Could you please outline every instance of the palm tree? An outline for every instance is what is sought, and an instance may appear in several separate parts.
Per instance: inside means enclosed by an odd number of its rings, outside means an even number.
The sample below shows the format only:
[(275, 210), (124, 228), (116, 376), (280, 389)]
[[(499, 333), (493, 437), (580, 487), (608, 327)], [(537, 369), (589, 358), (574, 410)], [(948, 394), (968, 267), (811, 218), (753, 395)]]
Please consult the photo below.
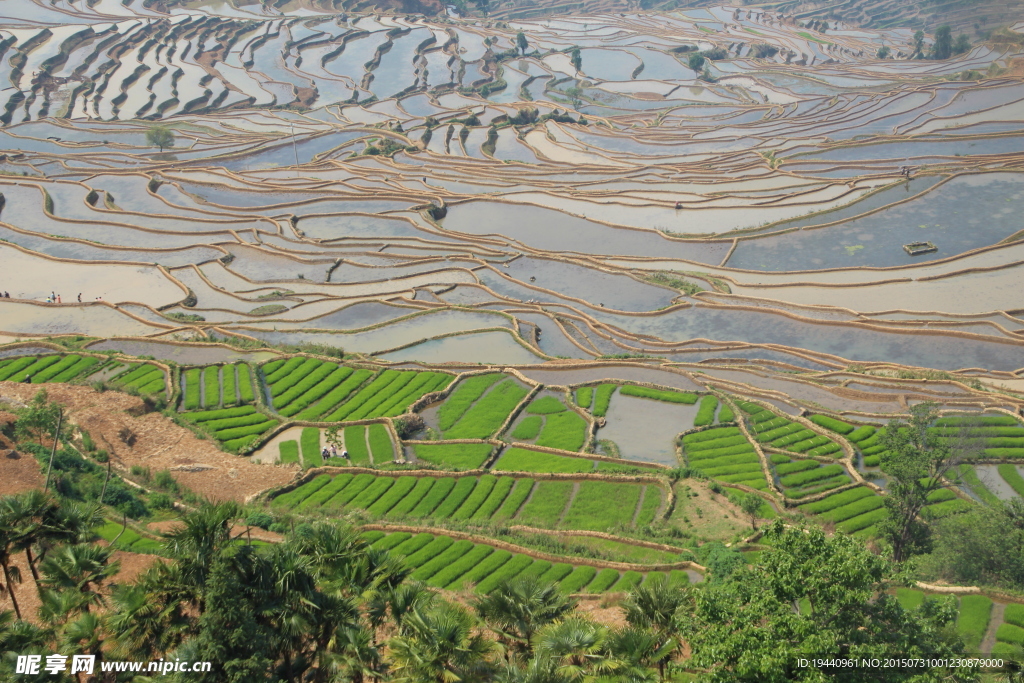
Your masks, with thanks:
[(337, 673), (339, 677), (352, 683), (363, 683), (367, 677), (378, 678), (383, 675), (384, 669), (379, 650), (374, 646), (372, 633), (364, 628), (345, 627), (339, 628), (320, 669), (326, 668)]
[(406, 619), (407, 634), (393, 638), (389, 643), (392, 658), (395, 683), (453, 683), (483, 676), (489, 668), (486, 659), (494, 647), (493, 643), (474, 631), (476, 625), (470, 613), (460, 606), (443, 601), (428, 610), (422, 611), (415, 609)]
[(659, 671), (659, 679), (664, 679), (664, 666), (675, 650), (674, 642), (665, 640), (658, 632), (651, 629), (633, 626), (629, 626), (609, 634), (606, 643), (609, 658), (604, 664), (605, 669), (615, 673), (617, 679), (637, 683), (647, 683), (655, 679), (650, 667), (657, 666)]
[(179, 566), (185, 589), (190, 593), (189, 601), (193, 602), (202, 613), (204, 604), (205, 586), (213, 561), (230, 542), (230, 531), (233, 520), (239, 516), (239, 507), (233, 502), (214, 504), (206, 504), (182, 517), (183, 526), (167, 535), (165, 547)]
[(474, 607), (478, 613), (499, 636), (499, 640), (528, 659), (533, 653), (532, 641), (535, 633), (541, 628), (562, 618), (576, 607), (576, 601), (560, 593), (554, 584), (540, 582), (537, 578), (526, 577), (503, 582), (487, 595), (475, 601)]
[(10, 596), (15, 613), (18, 619), (22, 619), (20, 607), (15, 594), (14, 584), (22, 582), (20, 570), (12, 564), (12, 555), (17, 550), (21, 537), (17, 529), (12, 525), (12, 521), (8, 515), (0, 512), (0, 567), (3, 573), (4, 583), (0, 590), (4, 591)]
[(544, 628), (536, 635), (536, 650), (543, 656), (549, 656), (558, 662), (559, 670), (572, 681), (577, 681), (582, 679), (593, 671), (600, 671), (603, 667), (605, 659), (604, 643), (606, 636), (606, 629), (580, 616), (572, 616), (564, 620)]
[(679, 616), (682, 607), (687, 603), (689, 596), (688, 588), (667, 580), (665, 576), (655, 576), (632, 590), (623, 605), (627, 622), (634, 627), (644, 627), (653, 630), (661, 640), (663, 646), (669, 648), (669, 657), (658, 660), (659, 678), (664, 679), (666, 664), (682, 645)]
[(40, 581), (43, 587), (55, 589), (74, 590), (88, 598), (83, 607), (83, 611), (89, 612), (89, 603), (104, 604), (104, 597), (100, 590), (104, 581), (119, 571), (119, 562), (110, 563), (111, 549), (92, 544), (65, 545), (56, 550), (42, 562), (41, 567), (44, 578)]
[(424, 585), (417, 583), (404, 583), (396, 587), (376, 593), (373, 597), (365, 602), (365, 609), (372, 629), (377, 630), (389, 623), (396, 634), (405, 634), (405, 620), (416, 608), (423, 609), (429, 607), (435, 597), (435, 593)]
[(532, 659), (524, 666), (509, 664), (497, 675), (497, 683), (571, 683), (571, 678), (561, 671), (557, 662), (548, 657), (537, 657)]
[(105, 629), (111, 634), (112, 654), (121, 659), (153, 659), (156, 653), (168, 650), (172, 644), (176, 644), (186, 622), (177, 609), (180, 603), (163, 599), (160, 595), (150, 591), (141, 583), (115, 586), (111, 596), (112, 608), (104, 617)]

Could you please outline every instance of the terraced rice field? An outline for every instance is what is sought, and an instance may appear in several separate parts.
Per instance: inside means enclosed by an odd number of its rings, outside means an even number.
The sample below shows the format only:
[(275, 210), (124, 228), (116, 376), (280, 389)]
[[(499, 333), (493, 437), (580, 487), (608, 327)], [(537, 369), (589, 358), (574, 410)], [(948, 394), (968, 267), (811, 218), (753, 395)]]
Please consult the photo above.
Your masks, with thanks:
[(596, 481), (552, 481), (496, 475), (448, 477), (349, 475), (321, 474), (295, 489), (273, 499), (272, 506), (310, 513), (321, 510), (328, 514), (360, 508), (373, 518), (392, 520), (415, 519), (449, 520), (477, 525), (493, 523), (515, 523), (550, 528), (606, 530), (648, 525), (664, 510), (664, 494), (657, 485)]
[(718, 427), (688, 434), (683, 437), (683, 453), (689, 467), (699, 471), (706, 476), (726, 482), (739, 484), (759, 490), (766, 490), (768, 486), (761, 463), (755, 450), (738, 427)]
[(313, 421), (349, 421), (399, 415), (424, 394), (442, 390), (452, 381), (452, 376), (444, 373), (424, 372), (405, 372), (388, 370), (375, 374), (366, 369), (355, 368), (305, 357), (296, 356), (286, 360), (271, 361), (262, 367), (263, 380), (268, 388), (274, 409), (285, 418)]
[(182, 410), (209, 409), (249, 404), (255, 401), (252, 369), (246, 362), (184, 369), (181, 375)]
[[(563, 593), (599, 593), (607, 591), (623, 591), (641, 583), (653, 574), (605, 569), (535, 559), (526, 554), (516, 553), (479, 543), (426, 533), (415, 534), (404, 532), (387, 534), (379, 531), (364, 532), (363, 538), (375, 548), (385, 549), (403, 558), (408, 566), (413, 569), (413, 578), (434, 587), (449, 590), (472, 589), (479, 593), (485, 593), (494, 588), (499, 582), (519, 576), (532, 576), (557, 584)], [(683, 570), (674, 570), (667, 573), (670, 580), (689, 584), (689, 576)]]
[(263, 434), (279, 424), (277, 420), (269, 417), (251, 406), (240, 406), (238, 407), (196, 411), (184, 414), (184, 417), (204, 431), (211, 434), (221, 445), (226, 450), (234, 452), (248, 447)]

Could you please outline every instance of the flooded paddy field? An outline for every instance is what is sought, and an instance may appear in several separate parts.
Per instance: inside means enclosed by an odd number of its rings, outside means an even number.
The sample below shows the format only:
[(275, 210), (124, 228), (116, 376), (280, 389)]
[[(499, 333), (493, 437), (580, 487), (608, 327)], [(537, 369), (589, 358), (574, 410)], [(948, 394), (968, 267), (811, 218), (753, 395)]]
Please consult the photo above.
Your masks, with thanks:
[[(332, 426), (350, 458), (330, 455), (329, 466), (415, 465), (485, 482), (521, 505), (503, 515), (497, 504), (483, 523), (564, 529), (592, 477), (649, 477), (640, 484), (608, 479), (629, 509), (613, 526), (623, 535), (673, 519), (662, 490), (670, 469), (702, 473), (724, 487), (762, 497), (774, 512), (864, 481), (885, 485), (874, 446), (838, 438), (833, 419), (865, 434), (929, 401), (945, 416), (998, 416), (1009, 435), (983, 436), (964, 505), (1019, 497), (1024, 451), (1024, 135), (1023, 40), (973, 44), (946, 59), (914, 59), (911, 30), (830, 23), (825, 30), (772, 10), (725, 7), (535, 18), (494, 7), (492, 18), (365, 12), (319, 0), (280, 3), (4, 0), (0, 18), (0, 382), (116, 383), (123, 364), (151, 361), (163, 374), (143, 386), (228, 453), (296, 471), (320, 465)], [(701, 462), (695, 436), (714, 429), (730, 442), (729, 463)], [(787, 434), (763, 439), (753, 426), (765, 410)], [(546, 518), (533, 502), (558, 489), (566, 503)], [(581, 481), (522, 482), (531, 474), (580, 475)]]

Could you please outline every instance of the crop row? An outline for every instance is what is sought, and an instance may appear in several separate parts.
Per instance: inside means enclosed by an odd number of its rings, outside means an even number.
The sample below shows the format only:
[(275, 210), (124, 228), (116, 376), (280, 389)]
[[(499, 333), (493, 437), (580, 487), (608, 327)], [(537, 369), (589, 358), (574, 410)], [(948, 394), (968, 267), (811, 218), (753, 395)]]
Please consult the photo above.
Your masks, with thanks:
[(662, 506), (660, 487), (629, 483), (592, 481), (535, 481), (504, 476), (486, 475), (479, 477), (390, 477), (368, 474), (331, 476), (324, 474), (289, 492), (275, 498), (273, 504), (303, 512), (319, 509), (364, 509), (374, 516), (392, 518), (429, 518), (482, 523), (490, 521), (501, 523), (514, 519), (519, 523), (542, 527), (599, 530), (651, 524)]
[(593, 387), (581, 387), (576, 392), (576, 403), (581, 407), (590, 411), (592, 415), (599, 417), (606, 416), (609, 406), (611, 398), (618, 385), (606, 383)]
[(713, 395), (706, 395), (701, 400), (699, 408), (694, 420), (694, 426), (706, 426), (714, 423), (715, 412), (718, 405), (718, 398)]
[(620, 389), (620, 393), (624, 395), (652, 399), (667, 402), (685, 404), (691, 405), (696, 403), (698, 398), (696, 394), (686, 392), (667, 390), (660, 390), (642, 386), (628, 385), (623, 385)]
[(202, 408), (230, 407), (234, 405), (252, 403), (255, 397), (250, 366), (244, 363), (214, 365), (198, 368), (189, 368), (182, 373), (183, 393), (182, 406), (184, 410), (195, 410)]
[(655, 576), (663, 577), (672, 582), (689, 583), (689, 578), (685, 571), (639, 573), (633, 571), (621, 572), (611, 569), (598, 570), (592, 567), (536, 560), (527, 555), (513, 553), (484, 544), (423, 533), (415, 535), (407, 532), (389, 534), (375, 531), (364, 533), (363, 538), (374, 547), (383, 549), (403, 559), (412, 570), (412, 578), (441, 589), (456, 590), (472, 588), (479, 593), (488, 593), (503, 581), (519, 577), (534, 577), (541, 581), (558, 584), (562, 593), (626, 591)]
[(527, 396), (529, 390), (516, 380), (509, 378), (495, 384), (469, 406), (444, 434), (447, 439), (480, 439), (487, 438), (495, 434), (520, 402)]
[(565, 456), (520, 448), (507, 448), (493, 466), (494, 470), (517, 472), (556, 473), (578, 473), (595, 471), (607, 473), (631, 471), (640, 465), (632, 465), (626, 460), (622, 464), (606, 461), (596, 461), (580, 457)]
[(798, 453), (806, 453), (814, 456), (835, 454), (842, 450), (839, 445), (827, 437), (816, 433), (801, 424), (775, 414), (759, 405), (749, 402), (739, 402), (740, 408), (750, 416), (757, 440), (762, 443), (767, 443), (776, 448)]
[(98, 358), (86, 357), (74, 354), (64, 356), (56, 355), (39, 357), (33, 356), (23, 356), (0, 360), (0, 381), (29, 382), (34, 384), (50, 382), (58, 383), (71, 381), (89, 374), (94, 371), (100, 362)]
[(683, 439), (684, 451), (688, 465), (706, 476), (730, 483), (738, 483), (760, 490), (768, 488), (759, 457), (753, 447), (736, 427), (722, 427), (686, 435)]
[(144, 394), (151, 394), (160, 392), (165, 390), (165, 376), (163, 370), (153, 364), (143, 363), (131, 365), (125, 370), (111, 378), (110, 382), (116, 386), (134, 388)]
[(586, 442), (588, 423), (574, 411), (568, 410), (563, 406), (563, 412), (558, 412), (546, 415), (543, 426), (535, 443), (540, 446), (575, 452), (581, 450)]
[(278, 424), (276, 420), (268, 417), (251, 406), (239, 406), (239, 407), (184, 413), (184, 417), (212, 434), (222, 447), (230, 451), (237, 451), (246, 446), (258, 437)]

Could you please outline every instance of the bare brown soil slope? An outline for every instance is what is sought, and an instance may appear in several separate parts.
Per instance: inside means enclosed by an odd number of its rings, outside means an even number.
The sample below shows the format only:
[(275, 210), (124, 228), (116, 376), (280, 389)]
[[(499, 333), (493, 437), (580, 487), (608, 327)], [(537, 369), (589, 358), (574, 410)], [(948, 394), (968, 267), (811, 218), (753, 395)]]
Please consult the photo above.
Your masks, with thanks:
[[(67, 406), (70, 421), (87, 430), (99, 447), (108, 450), (115, 468), (127, 471), (133, 464), (149, 468), (153, 473), (167, 468), (179, 483), (200, 495), (214, 501), (233, 500), (240, 502), (259, 491), (286, 483), (294, 477), (295, 468), (255, 464), (245, 458), (224, 453), (211, 441), (199, 439), (191, 432), (158, 413), (150, 413), (135, 417), (126, 411), (141, 412), (143, 404), (140, 398), (114, 391), (97, 392), (88, 387), (56, 384), (46, 384), (50, 400)], [(0, 396), (28, 402), (39, 390), (40, 385), (0, 382)], [(129, 445), (120, 436), (129, 433), (135, 436)]]

